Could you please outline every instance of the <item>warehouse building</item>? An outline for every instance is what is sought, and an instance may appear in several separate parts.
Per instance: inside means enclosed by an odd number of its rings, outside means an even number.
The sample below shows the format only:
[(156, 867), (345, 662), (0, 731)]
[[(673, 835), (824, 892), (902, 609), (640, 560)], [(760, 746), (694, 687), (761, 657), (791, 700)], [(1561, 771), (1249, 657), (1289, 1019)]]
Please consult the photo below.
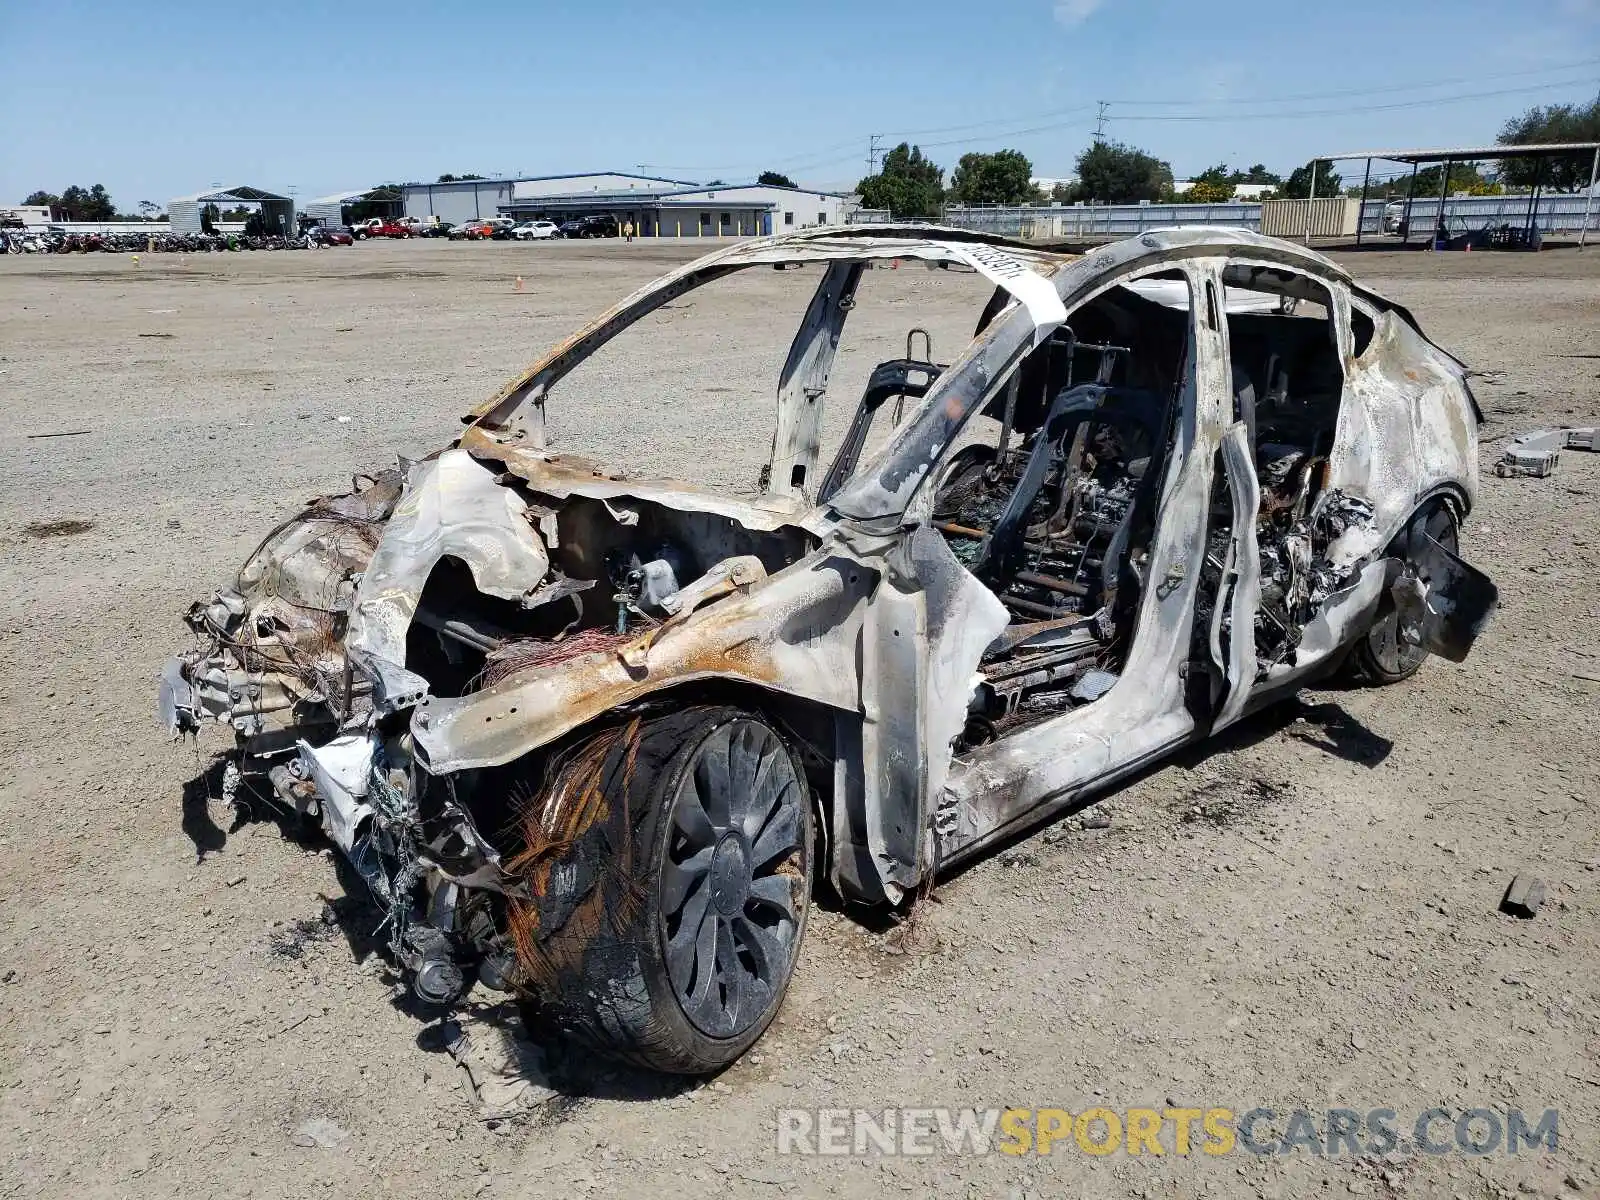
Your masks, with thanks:
[(593, 215), (610, 215), (620, 223), (631, 222), (640, 237), (747, 236), (784, 232), (812, 226), (844, 223), (852, 201), (840, 194), (755, 184), (711, 185), (620, 172), (604, 172), (507, 180), (405, 185), (405, 215), (426, 219), (432, 215), (453, 223), (504, 214), (520, 220), (549, 219), (557, 222)]

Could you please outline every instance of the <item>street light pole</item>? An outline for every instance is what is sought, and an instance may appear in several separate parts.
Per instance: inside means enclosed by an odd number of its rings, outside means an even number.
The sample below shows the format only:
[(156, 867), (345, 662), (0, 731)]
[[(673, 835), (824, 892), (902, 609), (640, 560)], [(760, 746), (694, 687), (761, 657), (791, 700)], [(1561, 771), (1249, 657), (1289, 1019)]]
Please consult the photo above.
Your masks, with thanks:
[(1311, 163), (1311, 169), (1310, 184), (1304, 238), (1304, 244), (1309, 247), (1311, 243), (1312, 218), (1316, 196), (1317, 175), (1319, 163), (1314, 157)]
[(1585, 204), (1583, 228), (1580, 234), (1579, 249), (1585, 248), (1590, 216), (1593, 207), (1597, 182), (1600, 182), (1600, 146), (1596, 146), (1592, 162), (1591, 173)]

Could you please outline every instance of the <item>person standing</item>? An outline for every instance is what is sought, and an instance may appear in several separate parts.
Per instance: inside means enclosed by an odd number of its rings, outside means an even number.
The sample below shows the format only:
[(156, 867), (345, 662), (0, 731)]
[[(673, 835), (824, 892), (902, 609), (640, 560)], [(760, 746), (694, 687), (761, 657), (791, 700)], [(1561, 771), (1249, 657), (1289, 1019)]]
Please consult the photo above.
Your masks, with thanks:
[(624, 222), (623, 228), (623, 232), (626, 242), (631, 243), (634, 235), (634, 226), (630, 218)]

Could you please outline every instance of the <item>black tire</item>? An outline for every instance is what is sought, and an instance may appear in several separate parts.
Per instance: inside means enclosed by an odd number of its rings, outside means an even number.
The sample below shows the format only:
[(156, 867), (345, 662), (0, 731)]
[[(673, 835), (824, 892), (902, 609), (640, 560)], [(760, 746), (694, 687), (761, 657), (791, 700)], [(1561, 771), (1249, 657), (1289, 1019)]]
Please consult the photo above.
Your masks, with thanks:
[(692, 708), (604, 731), (565, 754), (522, 818), (526, 847), (510, 865), (527, 880), (532, 899), (511, 906), (525, 1016), (534, 1030), (558, 1031), (609, 1057), (658, 1072), (699, 1075), (717, 1072), (735, 1061), (760, 1037), (781, 1007), (803, 939), (810, 896), (814, 829), (812, 805), (800, 759), (777, 729), (756, 714), (721, 706)]
[[(1398, 635), (1399, 619), (1393, 602), (1386, 590), (1373, 626), (1353, 646), (1344, 666), (1344, 673), (1350, 682), (1372, 686), (1385, 686), (1402, 682), (1414, 676), (1429, 656), (1426, 649), (1401, 643)], [(1418, 512), (1391, 544), (1388, 553), (1390, 557), (1409, 559), (1411, 544), (1425, 533), (1452, 551), (1459, 550), (1459, 533), (1457, 519), (1451, 507), (1443, 502), (1435, 502)]]

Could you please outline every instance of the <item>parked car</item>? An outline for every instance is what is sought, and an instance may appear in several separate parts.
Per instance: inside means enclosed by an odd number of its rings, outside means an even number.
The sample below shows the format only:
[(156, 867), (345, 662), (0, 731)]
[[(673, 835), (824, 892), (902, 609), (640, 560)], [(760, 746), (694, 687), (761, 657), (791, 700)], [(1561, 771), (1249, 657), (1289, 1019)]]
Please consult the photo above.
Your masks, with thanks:
[[(887, 225), (831, 227), (735, 244), (672, 271), (562, 342), (469, 412), (441, 452), (378, 472), (276, 525), (234, 580), (187, 612), (197, 643), (166, 666), (159, 709), (174, 734), (223, 722), (238, 739), (230, 771), (323, 828), (383, 907), (388, 948), (422, 1001), (449, 1005), (473, 985), (516, 992), (533, 1023), (635, 1064), (683, 1074), (719, 1071), (754, 1044), (780, 1007), (804, 936), (814, 877), (855, 905), (901, 902), (932, 878), (1315, 680), (1345, 670), (1378, 685), (1410, 679), (1432, 653), (1459, 662), (1495, 607), (1495, 586), (1457, 555), (1457, 532), (1476, 496), (1478, 411), (1463, 364), (1425, 338), (1413, 316), (1309, 249), (1239, 230), (1161, 229), (1075, 257), (961, 229)], [(544, 420), (568, 373), (662, 305), (734, 272), (817, 265), (816, 284), (783, 375), (758, 499), (550, 452)], [(867, 266), (904, 259), (977, 271), (995, 286), (972, 339), (946, 366), (916, 344), (874, 368), (831, 463), (821, 458), (825, 382)], [(692, 466), (706, 453), (686, 424), (680, 461)]]
[(453, 223), (436, 218), (423, 225), (416, 236), (428, 238), (449, 237), (456, 227)]
[(492, 234), (495, 227), (493, 223), (485, 220), (475, 219), (455, 227), (446, 235), (452, 240), (481, 240), (489, 238)]
[(317, 246), (351, 246), (355, 239), (351, 230), (347, 226), (317, 224), (308, 228), (306, 235)]
[(513, 229), (512, 236), (519, 240), (541, 240), (555, 238), (560, 236), (560, 228), (556, 223), (546, 220), (531, 220), (520, 223)]
[(610, 215), (601, 214), (572, 219), (564, 222), (559, 226), (560, 236), (567, 238), (591, 238), (620, 236), (620, 228), (616, 219)]
[(354, 237), (360, 239), (376, 237), (399, 238), (408, 238), (412, 236), (411, 227), (404, 223), (402, 219), (373, 217), (359, 223), (352, 228)]

